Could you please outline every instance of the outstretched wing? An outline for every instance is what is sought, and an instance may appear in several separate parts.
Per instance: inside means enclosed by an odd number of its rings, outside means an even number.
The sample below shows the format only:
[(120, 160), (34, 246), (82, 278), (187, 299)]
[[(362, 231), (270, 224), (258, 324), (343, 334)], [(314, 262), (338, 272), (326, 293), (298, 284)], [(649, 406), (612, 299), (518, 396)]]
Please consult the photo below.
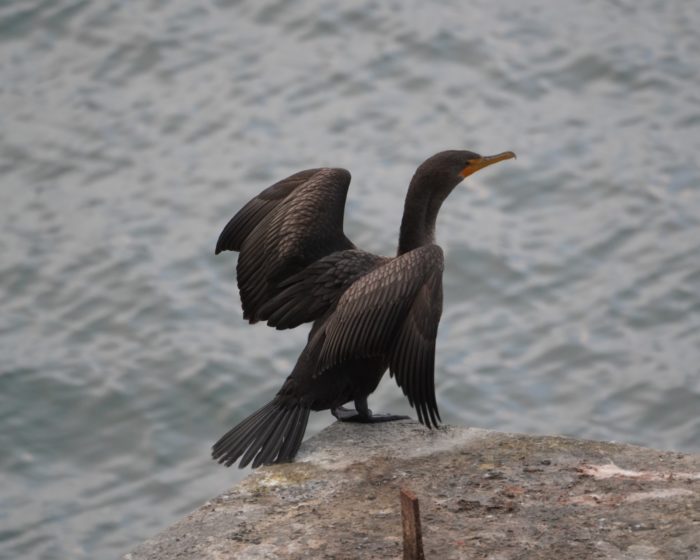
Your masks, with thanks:
[[(244, 315), (251, 323), (267, 318), (259, 310), (281, 292), (280, 284), (318, 260), (334, 252), (355, 248), (343, 233), (344, 206), (350, 181), (350, 173), (344, 169), (322, 168), (299, 172), (268, 188), (251, 201), (232, 218), (221, 233), (216, 250), (217, 254), (223, 250), (240, 251), (237, 267), (237, 278)], [(267, 305), (267, 315), (273, 310)]]
[(442, 309), (442, 286), (443, 252), (437, 245), (428, 245), (401, 255), (372, 270), (353, 283), (341, 296), (334, 311), (328, 319), (318, 340), (322, 345), (319, 356), (320, 371), (325, 371), (338, 364), (362, 358), (387, 356), (391, 373), (417, 412), (420, 421), (429, 427), (438, 425), (439, 417), (434, 391), (434, 368), (435, 342)]
[(390, 356), (390, 371), (409, 400), (410, 405), (416, 408), (420, 422), (428, 426), (437, 426), (440, 419), (434, 388), (435, 343), (442, 310), (442, 271), (429, 276), (416, 295), (409, 311), (401, 326)]
[(310, 169), (298, 172), (270, 186), (249, 202), (229, 221), (222, 231), (218, 239), (215, 251), (217, 255), (224, 250), (240, 251), (244, 241), (261, 221), (298, 187), (307, 181), (322, 169)]

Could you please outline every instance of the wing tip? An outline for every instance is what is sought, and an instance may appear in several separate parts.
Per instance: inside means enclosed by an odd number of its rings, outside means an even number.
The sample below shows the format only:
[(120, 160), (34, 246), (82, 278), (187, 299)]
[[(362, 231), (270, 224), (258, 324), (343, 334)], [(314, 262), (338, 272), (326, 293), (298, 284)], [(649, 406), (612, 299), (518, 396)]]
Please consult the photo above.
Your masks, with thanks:
[(232, 234), (228, 225), (222, 232), (219, 237), (216, 244), (214, 254), (217, 255), (224, 251), (237, 251), (241, 250), (231, 238)]
[(229, 247), (227, 245), (225, 235), (226, 231), (222, 231), (217, 241), (214, 254), (217, 255), (226, 250), (229, 250)]

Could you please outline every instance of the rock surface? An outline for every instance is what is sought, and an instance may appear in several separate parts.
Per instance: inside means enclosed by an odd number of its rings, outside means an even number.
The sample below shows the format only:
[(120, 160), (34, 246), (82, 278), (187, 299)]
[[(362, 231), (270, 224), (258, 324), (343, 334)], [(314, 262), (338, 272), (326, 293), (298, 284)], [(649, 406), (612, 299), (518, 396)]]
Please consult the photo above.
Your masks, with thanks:
[(125, 560), (207, 559), (389, 559), (402, 557), (399, 489), (406, 486), (420, 499), (425, 555), (428, 560), (480, 558), (501, 559), (700, 559), (700, 456), (666, 452), (620, 444), (504, 433), (460, 427), (446, 427), (431, 431), (412, 421), (372, 425), (334, 424), (304, 444), (295, 463), (265, 467), (126, 555)]

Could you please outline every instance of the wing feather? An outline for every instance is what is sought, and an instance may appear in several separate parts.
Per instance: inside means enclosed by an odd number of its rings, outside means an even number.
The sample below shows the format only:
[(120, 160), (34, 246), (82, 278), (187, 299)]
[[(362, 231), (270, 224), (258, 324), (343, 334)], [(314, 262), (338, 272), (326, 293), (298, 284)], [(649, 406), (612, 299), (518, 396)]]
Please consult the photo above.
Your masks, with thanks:
[(387, 356), (391, 373), (417, 412), (420, 421), (429, 427), (438, 425), (439, 417), (434, 391), (434, 370), (435, 342), (442, 309), (442, 278), (443, 258), (442, 251), (436, 244), (416, 249), (381, 264), (355, 281), (341, 296), (334, 311), (324, 325), (323, 337), (317, 337), (321, 345), (318, 361), (320, 371), (324, 372), (339, 364), (363, 358)]
[(442, 305), (442, 294), (441, 275), (433, 273), (426, 280), (418, 292), (405, 319), (402, 324), (397, 343), (393, 349), (389, 360), (391, 373), (396, 379), (399, 386), (403, 389), (404, 393), (415, 406), (421, 422), (428, 426), (437, 426), (440, 419), (434, 391), (434, 372), (435, 344)]
[(215, 254), (227, 250), (240, 251), (243, 242), (262, 219), (299, 186), (315, 175), (321, 169), (307, 169), (294, 174), (270, 186), (249, 202), (227, 223), (220, 235), (216, 245)]
[(394, 340), (421, 287), (434, 272), (441, 279), (443, 252), (435, 245), (429, 245), (415, 250), (390, 260), (361, 277), (346, 290), (339, 300), (335, 311), (328, 320), (325, 330), (326, 340), (319, 358), (322, 371), (342, 362), (361, 357), (370, 357), (388, 353), (387, 341)]
[[(343, 169), (322, 168), (301, 171), (271, 186), (243, 207), (226, 225), (219, 238), (216, 249), (217, 254), (224, 250), (240, 251), (237, 267), (237, 279), (245, 318), (252, 322), (265, 318), (259, 313), (262, 307), (281, 292), (280, 284), (320, 259), (335, 252), (355, 248), (343, 233), (344, 208), (350, 180), (350, 173)], [(290, 323), (294, 315), (284, 318), (292, 310), (293, 304), (277, 318)]]
[(355, 249), (350, 249), (333, 253), (316, 261), (299, 272), (278, 283), (278, 293), (261, 305), (257, 313), (261, 320), (267, 320), (268, 324), (279, 329), (293, 328), (303, 323), (312, 321), (326, 314), (328, 310), (333, 309), (344, 292), (357, 280), (375, 268), (391, 259)]

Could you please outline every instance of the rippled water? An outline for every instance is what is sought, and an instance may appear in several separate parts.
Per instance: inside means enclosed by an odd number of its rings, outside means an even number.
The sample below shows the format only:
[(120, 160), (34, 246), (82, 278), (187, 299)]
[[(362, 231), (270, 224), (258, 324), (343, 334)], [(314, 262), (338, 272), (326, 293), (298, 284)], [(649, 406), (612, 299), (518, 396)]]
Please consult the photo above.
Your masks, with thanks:
[[(331, 165), (353, 170), (345, 231), (359, 246), (388, 255), (394, 251), (405, 188), (418, 162), (442, 148), (466, 148), (485, 153), (513, 149), (520, 158), (484, 172), (453, 194), (438, 223), (438, 239), (446, 250), (445, 311), (438, 342), (438, 399), (446, 422), (536, 433), (559, 433), (697, 452), (700, 447), (700, 112), (700, 14), (695, 1), (595, 0), (575, 3), (556, 0), (441, 2), (244, 2), (21, 0), (0, 2), (0, 478), (0, 555), (7, 558), (115, 558), (244, 475), (209, 460), (209, 446), (224, 430), (269, 399), (290, 370), (306, 335), (244, 324), (233, 280), (235, 257), (212, 255), (219, 229), (242, 204), (273, 181), (302, 168)], [(408, 405), (387, 379), (370, 402), (374, 409), (408, 413)], [(313, 417), (310, 434), (331, 422), (326, 412)]]

